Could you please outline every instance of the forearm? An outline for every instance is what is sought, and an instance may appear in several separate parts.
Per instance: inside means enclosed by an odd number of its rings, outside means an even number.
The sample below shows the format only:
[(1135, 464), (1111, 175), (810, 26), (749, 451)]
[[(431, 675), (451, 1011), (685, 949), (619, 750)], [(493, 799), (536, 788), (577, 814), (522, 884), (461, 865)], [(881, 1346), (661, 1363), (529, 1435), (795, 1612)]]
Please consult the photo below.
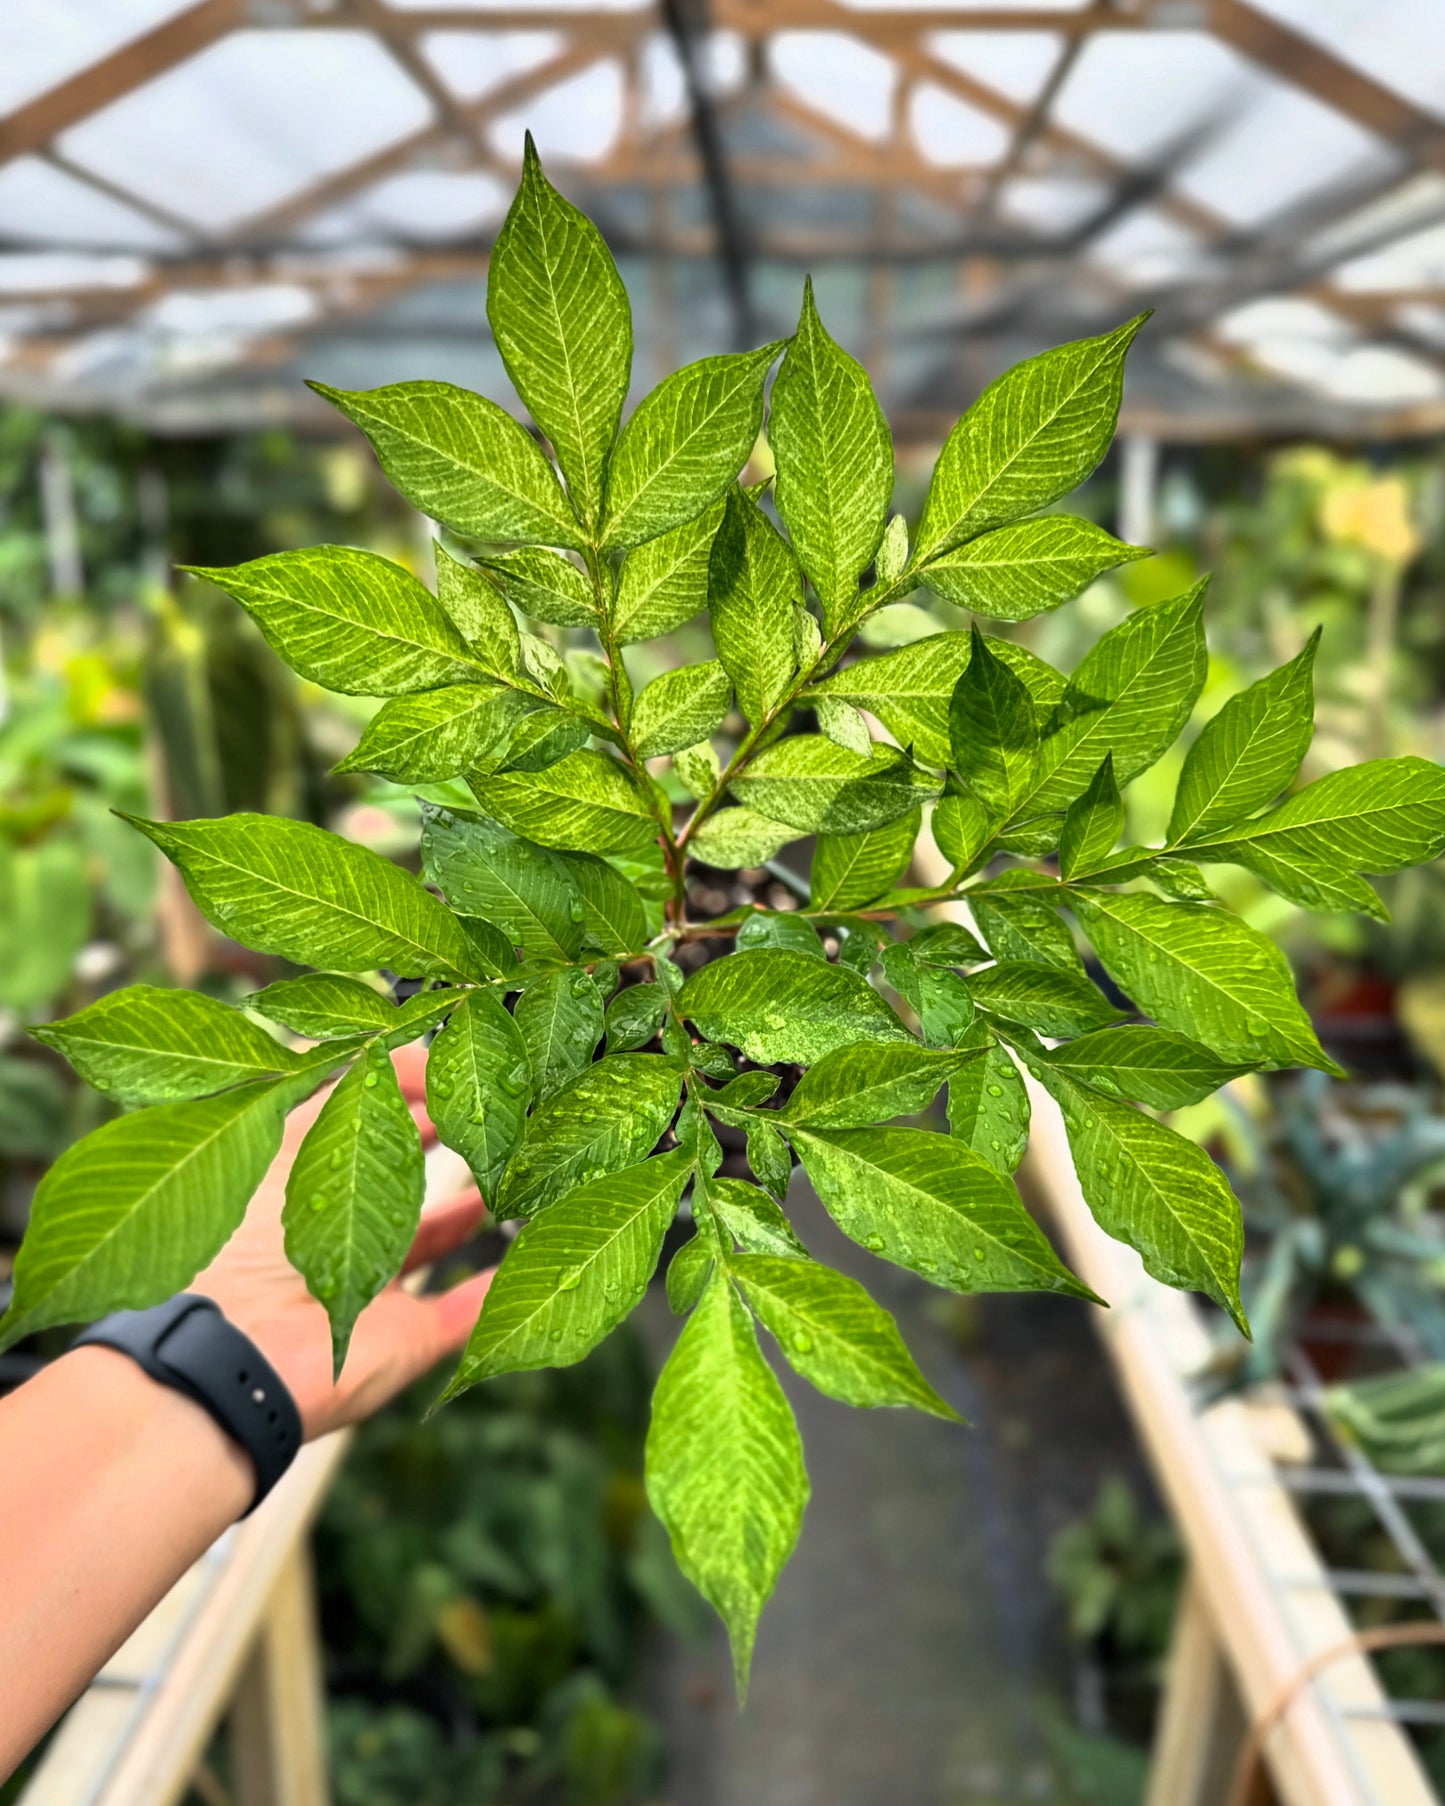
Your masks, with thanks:
[(70, 1353), (0, 1402), (0, 1447), (13, 1452), (0, 1485), (0, 1778), (8, 1773), (177, 1579), (251, 1502), (256, 1478), (247, 1455), (193, 1401), (151, 1380), (128, 1356), (90, 1346)]

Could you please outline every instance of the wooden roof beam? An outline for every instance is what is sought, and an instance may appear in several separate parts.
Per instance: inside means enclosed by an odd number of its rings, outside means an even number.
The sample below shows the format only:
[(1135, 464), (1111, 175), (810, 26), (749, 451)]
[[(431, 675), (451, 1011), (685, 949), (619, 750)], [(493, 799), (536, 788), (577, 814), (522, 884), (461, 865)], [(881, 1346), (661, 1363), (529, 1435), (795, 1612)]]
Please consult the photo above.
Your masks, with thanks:
[(209, 47), (245, 21), (245, 0), (200, 0), (199, 4), (127, 44), (0, 119), (0, 164), (40, 149), (60, 133)]

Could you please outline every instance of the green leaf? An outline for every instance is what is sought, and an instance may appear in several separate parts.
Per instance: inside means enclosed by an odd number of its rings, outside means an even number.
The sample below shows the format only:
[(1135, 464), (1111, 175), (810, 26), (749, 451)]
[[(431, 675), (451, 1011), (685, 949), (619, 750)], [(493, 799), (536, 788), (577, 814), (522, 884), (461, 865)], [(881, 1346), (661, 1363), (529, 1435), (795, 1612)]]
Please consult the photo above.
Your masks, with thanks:
[(1121, 1013), (1112, 1006), (1098, 989), (1082, 972), (1072, 972), (1038, 962), (1009, 960), (973, 974), (968, 981), (979, 1008), (1007, 1020), (1027, 1026), (1047, 1035), (1077, 1035), (1118, 1020)]
[(368, 984), (352, 978), (326, 973), (318, 973), (275, 982), (245, 999), (246, 1004), (260, 1014), (303, 1035), (320, 1040), (364, 1034), (373, 1035), (395, 1028), (400, 1012), (391, 999)]
[(949, 1079), (948, 1114), (953, 1137), (999, 1170), (1009, 1174), (1017, 1168), (1027, 1148), (1031, 1115), (1029, 1097), (1020, 1073), (1005, 1049), (994, 1043)]
[(529, 1050), (516, 1021), (493, 992), (478, 990), (466, 994), (430, 1046), (426, 1070), (427, 1111), (441, 1142), (465, 1158), (485, 1200), (494, 1201), (501, 1172), (521, 1141), (531, 1086)]
[(422, 513), (475, 540), (578, 545), (582, 542), (576, 521), (541, 449), (519, 423), (489, 399), (449, 383), (422, 381), (395, 384), (369, 391), (347, 392), (314, 382), (309, 385), (365, 433), (389, 482)]
[(916, 1272), (932, 1283), (960, 1292), (1047, 1290), (1088, 1298), (1093, 1294), (1061, 1264), (1006, 1176), (955, 1138), (920, 1129), (880, 1128), (818, 1131), (790, 1128), (789, 1133), (823, 1204), (846, 1235), (880, 1257)]
[(1093, 1091), (1041, 1059), (1030, 1061), (1034, 1073), (1060, 1102), (1079, 1183), (1092, 1214), (1105, 1232), (1137, 1250), (1149, 1274), (1167, 1285), (1201, 1291), (1221, 1305), (1245, 1335), (1249, 1333), (1238, 1292), (1244, 1229), (1239, 1205), (1220, 1170), (1201, 1148), (1138, 1110)]
[(385, 968), (407, 977), (471, 978), (476, 963), (467, 937), (449, 910), (409, 874), (377, 854), (312, 825), (246, 812), (217, 819), (161, 823), (125, 816), (179, 867), (192, 899), (215, 926), (252, 949), (302, 963), (354, 972)]
[(463, 637), (472, 655), (491, 673), (510, 683), (516, 679), (520, 666), (520, 634), (510, 607), (492, 582), (475, 569), (456, 560), (438, 543), (436, 549), (437, 591), (439, 603)]
[(887, 524), (876, 555), (876, 583), (881, 588), (890, 588), (902, 574), (908, 558), (908, 543), (907, 524), (903, 515), (894, 515)]
[(914, 810), (879, 828), (855, 834), (819, 836), (815, 846), (810, 877), (810, 904), (814, 909), (847, 911), (859, 908), (883, 895), (906, 871), (921, 824), (921, 810)]
[(1076, 669), (1052, 716), (1044, 721), (1036, 783), (1027, 801), (1031, 812), (1068, 805), (1084, 788), (1106, 752), (1112, 752), (1115, 779), (1121, 789), (1151, 765), (1177, 737), (1193, 709), (1206, 675), (1207, 661), (1202, 615), (1205, 580), (1179, 598), (1142, 609), (1103, 636)]
[(881, 1042), (910, 1040), (906, 1029), (880, 996), (859, 974), (794, 951), (765, 949), (735, 954), (702, 968), (688, 979), (679, 999), (680, 1008), (708, 1039), (729, 1042), (758, 1064), (792, 1061), (807, 1064), (840, 1047), (866, 1038)]
[(665, 1283), (669, 1305), (674, 1315), (682, 1316), (694, 1309), (702, 1296), (716, 1260), (716, 1250), (710, 1237), (696, 1233), (689, 1241), (679, 1248), (669, 1264)]
[(584, 941), (606, 953), (619, 956), (635, 953), (647, 939), (647, 924), (642, 900), (635, 886), (608, 862), (584, 853), (563, 853), (559, 855), (571, 875), (583, 905)]
[(1030, 692), (1013, 671), (993, 654), (988, 640), (975, 628), (972, 655), (952, 694), (949, 717), (952, 768), (999, 821), (1009, 819), (1030, 789), (1039, 751), (1039, 734)]
[(658, 984), (637, 984), (622, 988), (607, 1007), (605, 1017), (607, 1052), (628, 1051), (644, 1045), (656, 1036), (661, 1026), (666, 1008), (666, 996)]
[(814, 699), (814, 710), (820, 732), (838, 745), (863, 756), (867, 756), (871, 753), (872, 739), (865, 718), (852, 705), (828, 696), (820, 696)]
[(691, 1157), (679, 1150), (609, 1174), (573, 1190), (521, 1230), (495, 1274), (456, 1373), (442, 1397), (447, 1400), (480, 1381), (505, 1373), (576, 1364), (595, 1348), (637, 1306), (658, 1263), (663, 1240), (692, 1171)]
[(891, 1045), (865, 1043), (842, 1046), (822, 1057), (805, 1072), (781, 1116), (787, 1122), (815, 1128), (844, 1128), (862, 1126), (918, 1113), (929, 1108), (943, 1083), (965, 1064), (979, 1059), (979, 1050), (925, 1048), (912, 1043)]
[(789, 949), (806, 954), (817, 960), (826, 960), (826, 952), (812, 923), (792, 913), (755, 909), (739, 924), (735, 941), (736, 950), (740, 952), (755, 948), (774, 947)]
[(722, 665), (715, 659), (663, 673), (646, 685), (635, 699), (630, 726), (633, 745), (639, 758), (649, 758), (678, 751), (707, 739), (724, 720), (732, 700), (732, 683)]
[(561, 856), (515, 835), (485, 816), (422, 802), (422, 859), (427, 877), (441, 890), (455, 910), (494, 922), (533, 958), (568, 962), (581, 950), (585, 907), (570, 868)]
[(863, 368), (831, 339), (818, 318), (809, 277), (797, 332), (785, 352), (772, 395), (769, 440), (777, 462), (776, 503), (799, 559), (819, 599), (825, 627), (830, 635), (857, 611), (857, 583), (879, 547), (893, 485), (893, 455), (888, 426)]
[(611, 614), (612, 632), (619, 645), (638, 643), (670, 633), (707, 608), (711, 548), (726, 507), (721, 499), (694, 518), (632, 550), (623, 561)]
[(1088, 520), (1068, 515), (1049, 515), (987, 532), (928, 564), (924, 577), (929, 587), (953, 603), (995, 620), (1020, 622), (1061, 606), (1114, 566), (1151, 555), (1150, 548), (1124, 544)]
[(646, 1448), (646, 1483), (649, 1502), (668, 1531), (679, 1567), (721, 1614), (730, 1634), (739, 1695), (745, 1694), (758, 1618), (796, 1544), (809, 1489), (797, 1427), (782, 1389), (761, 1354), (751, 1318), (723, 1275), (716, 1272), (657, 1380)]
[(919, 524), (913, 559), (915, 569), (987, 529), (1041, 509), (1078, 486), (1100, 461), (1112, 440), (1121, 396), (1124, 355), (1147, 315), (1141, 315), (1105, 335), (1068, 344), (1019, 363), (989, 385), (951, 433), (937, 462)]
[[(1209, 856), (1244, 866), (1274, 891), (1305, 909), (1326, 912), (1360, 913), (1381, 921), (1390, 921), (1390, 914), (1376, 890), (1365, 880), (1341, 869), (1318, 866), (1283, 839), (1278, 843), (1256, 845), (1248, 841), (1229, 844), (1227, 852), (1210, 851)], [(1172, 866), (1161, 865), (1148, 874), (1157, 883), (1159, 873), (1171, 871)]]
[(586, 1068), (557, 1095), (539, 1106), (529, 1119), (522, 1145), (510, 1162), (492, 1210), (499, 1217), (531, 1217), (576, 1186), (641, 1161), (650, 1153), (671, 1119), (679, 1098), (682, 1068), (679, 1061), (662, 1055), (630, 1053), (610, 1055)]
[(477, 768), (476, 775), (487, 776), (497, 772), (546, 770), (586, 745), (591, 733), (588, 720), (550, 703), (541, 703), (522, 716), (514, 725), (504, 747), (499, 751), (495, 749)]
[(762, 427), (764, 382), (782, 344), (781, 340), (751, 352), (707, 357), (665, 378), (638, 406), (623, 430), (611, 458), (608, 472), (604, 540), (608, 549), (627, 550), (697, 516), (719, 498), (741, 471)]
[(489, 675), (481, 659), (471, 651), (436, 598), (408, 571), (373, 553), (337, 546), (321, 546), (271, 555), (229, 568), (179, 567), (217, 586), (244, 606), (274, 650), (302, 676), (334, 691), (383, 696), (428, 690)]
[(719, 869), (730, 870), (761, 867), (785, 845), (799, 838), (799, 831), (785, 824), (776, 822), (750, 808), (724, 808), (707, 818), (700, 829), (689, 838), (689, 849), (696, 860)]
[(1002, 874), (988, 891), (980, 889), (970, 893), (970, 910), (995, 959), (1031, 961), (1081, 975), (1083, 968), (1071, 931), (1058, 914), (1055, 905), (1065, 900), (1065, 893), (1010, 891), (1006, 882), (1012, 875), (1037, 883), (1037, 874), (1018, 871)]
[(993, 825), (982, 803), (958, 785), (958, 780), (951, 778), (934, 807), (931, 828), (937, 845), (954, 870), (961, 875), (973, 870), (979, 863), (984, 850), (994, 842)]
[(589, 974), (579, 968), (562, 968), (544, 975), (526, 989), (516, 1006), (515, 1023), (527, 1052), (535, 1095), (545, 1102), (588, 1065), (604, 1030), (604, 1003), (597, 986)]
[[(26, 1013), (49, 1004), (70, 986), (75, 962), (91, 933), (93, 885), (85, 852), (78, 843), (52, 835), (33, 846), (13, 847), (6, 836), (0, 836), (0, 1007)], [(21, 753), (24, 742), (11, 742), (7, 760)], [(43, 813), (51, 805), (40, 802), (43, 791), (31, 792)], [(43, 713), (36, 718), (38, 725), (49, 718)]]
[(542, 771), (499, 774), (473, 780), (472, 789), (485, 812), (518, 835), (548, 847), (603, 853), (620, 853), (639, 848), (655, 838), (658, 826), (643, 790), (616, 759), (598, 750), (583, 749)]
[(1387, 874), (1436, 858), (1445, 847), (1445, 769), (1421, 757), (1373, 760), (1323, 776), (1259, 819), (1234, 827), (1227, 841), (1189, 847), (1196, 859), (1231, 861), (1260, 853), (1286, 863), (1300, 863), (1327, 873), (1356, 872)]
[(731, 783), (731, 792), (741, 804), (805, 833), (858, 833), (878, 828), (912, 813), (924, 799), (938, 793), (939, 783), (892, 747), (881, 744), (865, 759), (820, 736), (793, 735), (768, 745)]
[(973, 935), (960, 924), (948, 921), (934, 923), (920, 930), (907, 944), (915, 964), (919, 966), (960, 967), (985, 963), (989, 956)]
[(790, 1150), (778, 1132), (766, 1123), (755, 1120), (749, 1124), (747, 1132), (747, 1158), (749, 1166), (762, 1186), (781, 1201), (785, 1198), (791, 1181), (792, 1163)]
[(1234, 823), (1277, 796), (1296, 776), (1313, 734), (1313, 665), (1322, 629), (1317, 629), (1299, 655), (1226, 702), (1189, 748), (1180, 776), (1168, 830), (1171, 845), (1199, 839), (1210, 830)]
[(813, 686), (814, 694), (833, 698), (876, 715), (904, 748), (912, 746), (916, 757), (929, 766), (941, 768), (952, 762), (948, 731), (949, 705), (956, 684), (969, 663), (971, 636), (965, 632), (948, 632), (930, 636), (880, 656), (860, 659)]
[(721, 764), (711, 742), (703, 741), (691, 747), (680, 749), (673, 755), (673, 769), (683, 786), (694, 799), (700, 801), (712, 795), (717, 788), (721, 775)]
[(627, 294), (608, 249), (596, 227), (548, 183), (528, 134), (520, 187), (490, 253), (486, 312), (496, 344), (517, 391), (557, 455), (578, 520), (595, 536), (602, 505), (606, 459), (618, 429), (631, 372), (632, 324)]
[(1059, 846), (1061, 876), (1066, 880), (1097, 869), (1114, 849), (1123, 830), (1124, 809), (1113, 771), (1113, 754), (1108, 752), (1087, 787), (1066, 813)]
[(1171, 902), (1141, 893), (1075, 895), (1073, 906), (1109, 973), (1140, 1009), (1162, 1025), (1199, 1040), (1223, 1060), (1251, 1065), (1316, 1067), (1333, 1073), (1339, 1070), (1324, 1052), (1297, 997), (1289, 964), (1275, 943), (1234, 916), (1209, 905)]
[(0, 1350), (49, 1325), (90, 1321), (119, 1308), (145, 1308), (171, 1298), (213, 1260), (245, 1214), (247, 1204), (280, 1146), (284, 1117), (304, 1079), (256, 1082), (205, 1100), (162, 1105), (108, 1122), (70, 1147), (42, 1177), (31, 1206), (29, 1227), (15, 1261), (13, 1302), (0, 1324)]
[(910, 1406), (955, 1422), (963, 1421), (921, 1375), (891, 1315), (875, 1303), (861, 1284), (812, 1260), (743, 1253), (732, 1257), (728, 1265), (750, 1306), (778, 1344), (792, 1367), (828, 1396), (859, 1407)]
[(920, 1025), (925, 1040), (931, 1047), (954, 1048), (972, 1044), (976, 1036), (974, 999), (968, 981), (951, 970), (924, 967), (917, 974)]
[(200, 1097), (230, 1086), (296, 1070), (300, 1058), (228, 1006), (196, 992), (138, 985), (110, 993), (80, 1012), (30, 1031), (35, 1038), (60, 1053), (86, 1082), (107, 1095), (128, 1103), (166, 1102)]
[(492, 554), (478, 559), (482, 569), (512, 606), (533, 619), (565, 626), (595, 626), (600, 615), (589, 581), (576, 564), (558, 552), (540, 548), (524, 548), (512, 552)]
[(334, 1088), (302, 1143), (288, 1177), (283, 1219), (287, 1257), (327, 1312), (331, 1330), (334, 1377), (340, 1376), (356, 1318), (399, 1270), (415, 1236), (423, 1202), (425, 1176), (420, 1138), (388, 1053), (372, 1046)]
[(728, 491), (722, 520), (713, 538), (708, 579), (708, 602), (713, 639), (722, 664), (736, 689), (739, 707), (751, 723), (757, 726), (772, 716), (792, 682), (797, 662), (794, 640), (794, 606), (801, 596), (801, 581), (793, 553), (765, 515), (736, 485)]
[(506, 743), (515, 725), (533, 704), (514, 688), (468, 683), (386, 700), (365, 730), (355, 750), (335, 767), (336, 772), (366, 771), (403, 784), (442, 782), (480, 765), (495, 748)]
[(1058, 1047), (1047, 1056), (1051, 1065), (1109, 1095), (1163, 1110), (1173, 1110), (1199, 1102), (1250, 1067), (1218, 1060), (1205, 1046), (1172, 1030), (1136, 1024), (1102, 1028)]
[(706, 1184), (706, 1204), (728, 1233), (747, 1251), (786, 1258), (808, 1258), (808, 1253), (777, 1202), (756, 1186), (734, 1179), (712, 1178)]

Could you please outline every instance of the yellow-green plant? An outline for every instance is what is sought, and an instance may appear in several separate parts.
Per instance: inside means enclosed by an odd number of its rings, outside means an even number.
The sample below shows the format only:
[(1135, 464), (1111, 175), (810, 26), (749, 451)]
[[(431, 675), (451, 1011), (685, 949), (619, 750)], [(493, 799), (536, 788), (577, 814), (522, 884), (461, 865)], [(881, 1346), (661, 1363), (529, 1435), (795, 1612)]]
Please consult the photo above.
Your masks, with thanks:
[[(686, 1572), (726, 1618), (743, 1682), (759, 1613), (797, 1539), (809, 1487), (793, 1414), (756, 1340), (759, 1321), (800, 1374), (843, 1401), (951, 1413), (862, 1286), (808, 1257), (783, 1208), (794, 1154), (842, 1231), (876, 1254), (959, 1292), (1046, 1289), (1091, 1296), (1056, 1256), (1013, 1187), (1030, 1115), (1021, 1064), (1059, 1099), (1090, 1208), (1162, 1280), (1209, 1294), (1239, 1323), (1240, 1208), (1209, 1157), (1146, 1112), (1193, 1102), (1246, 1068), (1330, 1068), (1276, 947), (1213, 902), (1200, 862), (1235, 861), (1311, 908), (1379, 910), (1363, 877), (1433, 857), (1445, 843), (1445, 773), (1421, 759), (1385, 760), (1332, 774), (1282, 801), (1311, 736), (1313, 646), (1224, 706), (1189, 749), (1165, 845), (1119, 849), (1122, 788), (1159, 758), (1187, 722), (1204, 677), (1203, 585), (1129, 617), (1065, 677), (1005, 638), (953, 630), (849, 664), (853, 636), (871, 615), (923, 585), (991, 620), (1017, 621), (1064, 603), (1101, 571), (1143, 553), (1050, 506), (1091, 473), (1113, 436), (1126, 352), (1143, 319), (1022, 363), (986, 389), (943, 446), (912, 543), (895, 515), (890, 434), (862, 369), (826, 335), (808, 291), (793, 339), (695, 363), (663, 381), (623, 422), (633, 344), (627, 295), (599, 233), (549, 186), (530, 147), (521, 188), (491, 257), (488, 310), (497, 346), (543, 440), (482, 396), (430, 381), (326, 396), (363, 430), (402, 495), (483, 550), (473, 565), (439, 553), (437, 592), (375, 554), (328, 546), (202, 573), (243, 603), (285, 661), (327, 687), (387, 698), (346, 764), (410, 784), (465, 778), (478, 807), (426, 810), (423, 881), (316, 827), (257, 815), (138, 825), (177, 865), (200, 909), (242, 943), (319, 970), (260, 992), (254, 1012), (318, 1042), (292, 1053), (245, 1014), (198, 995), (132, 987), (41, 1033), (96, 1084), (139, 1109), (77, 1144), (41, 1185), (0, 1339), (168, 1296), (217, 1253), (278, 1146), (286, 1109), (343, 1070), (292, 1168), (285, 1221), (290, 1255), (331, 1318), (338, 1367), (359, 1311), (399, 1270), (422, 1205), (422, 1153), (387, 1050), (432, 1030), (428, 1106), (443, 1140), (467, 1157), (496, 1216), (522, 1219), (447, 1395), (500, 1372), (578, 1361), (638, 1303), (684, 1197), (697, 1229), (667, 1276), (674, 1306), (691, 1315), (658, 1382), (647, 1454), (649, 1492)], [(808, 908), (698, 924), (686, 915), (688, 864), (751, 868), (801, 836), (817, 836)], [(707, 611), (717, 657), (632, 688), (625, 651)], [(592, 629), (605, 671), (605, 707), (573, 694), (564, 662), (517, 617)], [(763, 423), (767, 374), (781, 356), (769, 418), (781, 531), (738, 478)], [(926, 806), (952, 872), (934, 889), (898, 889)], [(1150, 1024), (1128, 1023), (1084, 972), (1065, 909)], [(756, 1186), (722, 1177), (713, 1121), (745, 1129)], [(735, 932), (735, 950), (684, 978), (678, 946)], [(669, 756), (696, 806), (680, 820), (648, 762)], [(925, 1110), (946, 1082), (951, 1134), (887, 1124)], [(383, 970), (426, 986), (397, 1006), (353, 975)], [(781, 1108), (776, 1072), (737, 1069), (737, 1059), (807, 1069)], [(927, 909), (966, 897), (979, 936)], [(748, 725), (716, 748), (734, 704)]]

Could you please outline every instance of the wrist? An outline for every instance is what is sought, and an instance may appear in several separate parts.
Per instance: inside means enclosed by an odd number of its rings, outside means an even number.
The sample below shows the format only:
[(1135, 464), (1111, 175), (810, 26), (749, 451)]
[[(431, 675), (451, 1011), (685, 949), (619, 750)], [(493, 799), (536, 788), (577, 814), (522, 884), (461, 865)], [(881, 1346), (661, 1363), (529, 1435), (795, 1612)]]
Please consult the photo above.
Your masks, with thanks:
[(88, 1406), (83, 1419), (87, 1441), (100, 1465), (125, 1467), (171, 1498), (181, 1494), (207, 1515), (213, 1536), (247, 1512), (255, 1491), (255, 1469), (244, 1449), (195, 1400), (153, 1379), (128, 1355), (107, 1347), (92, 1345), (74, 1348), (54, 1363), (50, 1373), (82, 1393)]

